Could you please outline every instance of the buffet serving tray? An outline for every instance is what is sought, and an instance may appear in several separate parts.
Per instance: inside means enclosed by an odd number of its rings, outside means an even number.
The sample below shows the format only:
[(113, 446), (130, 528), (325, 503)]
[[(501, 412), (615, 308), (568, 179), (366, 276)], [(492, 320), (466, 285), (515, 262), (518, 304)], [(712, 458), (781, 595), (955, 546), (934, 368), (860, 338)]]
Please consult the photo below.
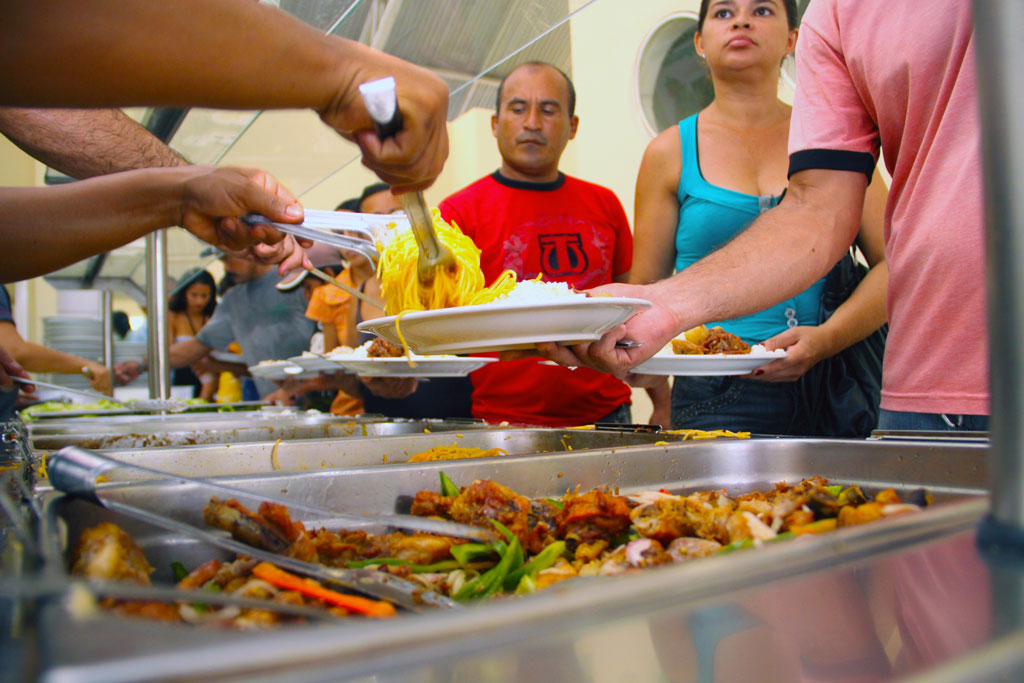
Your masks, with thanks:
[(485, 429), (486, 423), (475, 421), (405, 420), (387, 420), (383, 418), (341, 418), (329, 416), (281, 416), (256, 414), (252, 416), (204, 420), (151, 421), (110, 425), (69, 425), (61, 430), (32, 429), (29, 434), (29, 445), (34, 451), (55, 450), (68, 445), (74, 445), (95, 450), (177, 447), (207, 444), (230, 444), (282, 440), (384, 436), (395, 434), (422, 433), (425, 428), (434, 431)]
[[(968, 529), (984, 513), (985, 449), (976, 445), (780, 439), (704, 442), (500, 458), (310, 472), (225, 477), (221, 480), (256, 494), (261, 492), (351, 513), (389, 512), (402, 509), (419, 489), (436, 489), (441, 469), (458, 485), (489, 477), (527, 496), (556, 496), (577, 485), (583, 490), (605, 484), (625, 492), (662, 487), (677, 493), (717, 486), (735, 492), (819, 474), (839, 483), (857, 483), (871, 491), (890, 486), (902, 492), (925, 485), (938, 503), (925, 511), (810, 539), (614, 578), (566, 582), (527, 599), (501, 601), (460, 611), (407, 616), (391, 623), (341, 622), (336, 626), (299, 626), (263, 634), (242, 634), (100, 616), (84, 623), (70, 617), (60, 601), (52, 601), (42, 612), (40, 643), (54, 680), (70, 675), (79, 680), (129, 680), (143, 670), (159, 671), (161, 675), (236, 675), (274, 670), (314, 679), (316, 664), (333, 666), (333, 676), (369, 674), (368, 661), (397, 653), (402, 644), (437, 650), (487, 631), (490, 644), (536, 628), (546, 628), (573, 610), (573, 620), (631, 611), (645, 614), (670, 601), (703, 599), (774, 578), (793, 576)], [(154, 581), (169, 581), (169, 563), (176, 560), (192, 566), (222, 553), (52, 491), (41, 494), (45, 510), (42, 536), (51, 577), (65, 572), (68, 548), (83, 530), (104, 520), (116, 522), (137, 539), (155, 568)], [(190, 486), (154, 481), (106, 485), (128, 501), (146, 502), (183, 521), (200, 524), (205, 495)]]
[[(683, 439), (682, 435), (636, 432), (535, 428), (516, 428), (464, 429), (458, 424), (428, 424), (421, 422), (383, 422), (356, 426), (352, 435), (343, 428), (333, 428), (335, 438), (273, 441), (184, 447), (140, 448), (105, 451), (106, 455), (123, 462), (191, 477), (201, 477), (305, 471), (401, 464), (407, 462), (410, 456), (441, 446), (471, 447), (484, 449), (501, 448), (511, 455), (521, 455), (601, 449), (611, 452), (628, 447), (675, 443)], [(112, 471), (106, 476), (113, 481), (149, 478), (145, 473), (126, 469)]]

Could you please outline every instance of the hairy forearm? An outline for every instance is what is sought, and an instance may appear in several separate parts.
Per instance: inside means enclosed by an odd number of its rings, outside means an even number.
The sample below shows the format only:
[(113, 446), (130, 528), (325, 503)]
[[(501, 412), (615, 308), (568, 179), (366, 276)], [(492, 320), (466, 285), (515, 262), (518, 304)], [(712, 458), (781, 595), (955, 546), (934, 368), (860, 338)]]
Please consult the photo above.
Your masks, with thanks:
[(801, 292), (826, 273), (839, 259), (855, 238), (860, 218), (860, 206), (866, 179), (850, 173), (844, 180), (852, 184), (842, 196), (831, 195), (827, 186), (805, 186), (798, 192), (791, 192), (783, 203), (762, 215), (746, 230), (722, 248), (655, 287), (664, 298), (671, 301), (676, 317), (675, 323), (680, 330), (711, 320), (724, 320), (761, 311)]
[(82, 368), (91, 364), (86, 359), (42, 346), (19, 338), (18, 341), (9, 340), (5, 334), (2, 338), (6, 349), (17, 362), (26, 370), (30, 372), (42, 373), (81, 374)]
[(102, 107), (132, 104), (242, 108), (306, 107), (324, 111), (336, 94), (346, 54), (362, 47), (328, 36), (281, 11), (248, 0), (152, 2), (148, 0), (89, 0), (87, 13), (81, 0), (49, 0), (43, 3), (0, 3), (0, 23), (6, 27), (0, 46), (0, 69), (4, 74), (3, 104), (19, 106), (67, 106)]
[(116, 109), (31, 109), (3, 107), (0, 111), (0, 131), (27, 153), (51, 167), (72, 177), (79, 179), (136, 169), (178, 166), (188, 164), (186, 160), (121, 111)]
[(87, 257), (119, 247), (156, 229), (181, 224), (182, 184), (197, 173), (193, 166), (173, 169), (155, 169), (125, 172), (60, 186), (41, 188), (0, 188), (0, 229), (5, 247), (0, 254), (0, 268), (5, 282), (25, 279), (58, 269)]

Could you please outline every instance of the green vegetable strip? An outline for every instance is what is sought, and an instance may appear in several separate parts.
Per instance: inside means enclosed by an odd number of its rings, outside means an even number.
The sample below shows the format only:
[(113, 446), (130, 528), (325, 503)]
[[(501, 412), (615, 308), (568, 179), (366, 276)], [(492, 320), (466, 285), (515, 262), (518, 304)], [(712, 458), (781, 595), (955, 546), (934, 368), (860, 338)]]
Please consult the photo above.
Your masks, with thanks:
[(464, 565), (475, 559), (487, 558), (493, 555), (496, 550), (488, 544), (483, 544), (468, 543), (452, 546), (450, 550), (451, 554), (460, 564)]
[(459, 489), (443, 471), (440, 473), (441, 495), (447, 497), (458, 496), (460, 492)]
[(562, 501), (556, 499), (550, 498), (546, 498), (545, 500), (555, 506), (560, 510), (564, 509), (564, 505)]
[(179, 582), (189, 575), (189, 573), (182, 563), (176, 561), (171, 563), (170, 567), (172, 571), (175, 582)]
[(504, 583), (504, 589), (509, 590), (517, 589), (524, 578), (535, 579), (539, 572), (550, 567), (565, 553), (566, 545), (564, 541), (557, 541), (548, 545), (527, 564), (517, 570), (510, 572)]
[(506, 551), (497, 565), (484, 574), (468, 582), (452, 597), (457, 600), (480, 599), (488, 596), (500, 590), (509, 573), (518, 569), (522, 562), (522, 549), (517, 538), (513, 536)]
[(432, 573), (450, 571), (457, 569), (462, 568), (462, 564), (455, 560), (446, 560), (432, 564), (425, 565), (412, 563), (398, 558), (379, 558), (373, 559), (347, 562), (347, 568), (356, 569), (383, 565), (392, 566), (408, 566), (413, 573)]
[(823, 489), (831, 495), (835, 497), (839, 496), (843, 489), (842, 485), (832, 485), (828, 486), (824, 486)]

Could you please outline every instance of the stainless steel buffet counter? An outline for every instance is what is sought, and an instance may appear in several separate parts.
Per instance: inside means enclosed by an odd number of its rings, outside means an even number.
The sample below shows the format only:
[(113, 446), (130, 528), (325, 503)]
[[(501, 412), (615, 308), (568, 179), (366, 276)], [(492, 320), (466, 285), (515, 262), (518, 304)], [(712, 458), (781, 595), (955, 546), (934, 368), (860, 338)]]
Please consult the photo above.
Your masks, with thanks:
[[(638, 624), (652, 620), (671, 603), (673, 609), (783, 577), (790, 578), (968, 529), (983, 512), (984, 448), (978, 445), (794, 440), (733, 440), (612, 449), (324, 471), (237, 476), (221, 479), (254, 494), (266, 493), (347, 513), (390, 512), (422, 488), (435, 489), (442, 469), (458, 484), (490, 477), (528, 496), (555, 496), (572, 487), (614, 486), (624, 492), (663, 487), (675, 492), (714, 487), (739, 491), (819, 473), (841, 483), (856, 481), (870, 490), (891, 486), (904, 491), (926, 485), (940, 504), (922, 513), (774, 547), (621, 577), (568, 582), (533, 596), (449, 612), (409, 615), (384, 625), (359, 621), (284, 629), (264, 634), (240, 634), (125, 620), (103, 615), (84, 623), (75, 620), (57, 600), (46, 605), (40, 637), (53, 680), (128, 680), (150, 670), (160, 676), (247, 677), (273, 672), (302, 680), (354, 677), (406, 663), (413, 669), (397, 675), (422, 675), (424, 667), (443, 679), (465, 669), (473, 681), (496, 666), (495, 681), (537, 675), (550, 666), (560, 680), (591, 679), (593, 661), (579, 668), (578, 645), (564, 640), (575, 632), (590, 643), (589, 629), (603, 630), (625, 615)], [(171, 560), (194, 564), (223, 553), (80, 501), (70, 501), (52, 492), (43, 496), (46, 523), (43, 528), (50, 577), (64, 572), (68, 544), (85, 528), (104, 520), (116, 521), (137, 539), (156, 568), (155, 580), (167, 580)], [(121, 491), (120, 499), (146, 503), (175, 518), (200, 525), (207, 493), (187, 485), (155, 481), (109, 485)], [(524, 660), (515, 648), (483, 654), (475, 649), (483, 638), (500, 643), (535, 643), (538, 633), (548, 633), (566, 647), (541, 668), (533, 649)], [(638, 671), (656, 672), (660, 662), (648, 645), (637, 661)], [(448, 663), (412, 664), (416, 651)], [(660, 629), (640, 626), (641, 639), (656, 637)], [(91, 636), (84, 642), (75, 636), (85, 629)], [(515, 662), (511, 669), (494, 662)]]
[[(271, 461), (272, 442), (109, 450), (107, 456), (192, 476), (212, 476), (245, 490), (350, 513), (403, 511), (418, 489), (436, 490), (442, 469), (459, 485), (489, 477), (527, 496), (559, 496), (570, 488), (615, 487), (622, 492), (664, 488), (676, 493), (715, 487), (737, 492), (816, 475), (874, 490), (893, 487), (902, 492), (924, 486), (935, 495), (936, 504), (924, 511), (834, 533), (622, 576), (568, 580), (535, 595), (447, 611), (407, 614), (383, 623), (356, 619), (243, 633), (126, 619), (73, 607), (67, 584), (67, 552), (82, 530), (105, 520), (114, 521), (135, 537), (155, 568), (154, 583), (169, 583), (171, 561), (194, 565), (226, 553), (41, 487), (35, 495), (40, 523), (42, 598), (20, 601), (22, 638), (35, 658), (26, 664), (44, 680), (238, 679), (283, 678), (290, 680), (712, 680), (813, 678), (879, 680), (916, 673), (987, 646), (1007, 649), (1001, 638), (1016, 633), (1019, 603), (990, 596), (1008, 580), (978, 561), (971, 531), (985, 511), (986, 445), (976, 442), (893, 440), (872, 441), (769, 439), (668, 442), (673, 435), (603, 431), (494, 428), (466, 429), (466, 424), (434, 424), (402, 435), (331, 438), (284, 440)], [(143, 502), (168, 516), (203, 526), (201, 511), (209, 494), (187, 484), (153, 480), (105, 484), (127, 501)], [(505, 457), (406, 464), (407, 455), (458, 440), (460, 446), (501, 447), (511, 452)], [(398, 423), (367, 423), (368, 430)]]

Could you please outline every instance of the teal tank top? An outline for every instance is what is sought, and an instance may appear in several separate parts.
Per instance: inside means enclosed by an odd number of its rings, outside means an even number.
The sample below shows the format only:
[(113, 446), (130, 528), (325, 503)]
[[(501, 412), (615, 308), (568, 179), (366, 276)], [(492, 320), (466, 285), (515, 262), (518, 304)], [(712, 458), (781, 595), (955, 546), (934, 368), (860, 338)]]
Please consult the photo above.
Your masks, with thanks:
[[(702, 177), (698, 159), (697, 136), (697, 114), (679, 122), (682, 157), (682, 171), (677, 195), (680, 203), (679, 218), (675, 242), (676, 250), (675, 270), (681, 271), (718, 249), (747, 227), (762, 212), (778, 204), (779, 197), (749, 195), (710, 184)], [(820, 299), (824, 285), (824, 277), (797, 296), (757, 313), (725, 321), (708, 323), (709, 327), (719, 325), (750, 344), (759, 343), (796, 325), (816, 325)]]

